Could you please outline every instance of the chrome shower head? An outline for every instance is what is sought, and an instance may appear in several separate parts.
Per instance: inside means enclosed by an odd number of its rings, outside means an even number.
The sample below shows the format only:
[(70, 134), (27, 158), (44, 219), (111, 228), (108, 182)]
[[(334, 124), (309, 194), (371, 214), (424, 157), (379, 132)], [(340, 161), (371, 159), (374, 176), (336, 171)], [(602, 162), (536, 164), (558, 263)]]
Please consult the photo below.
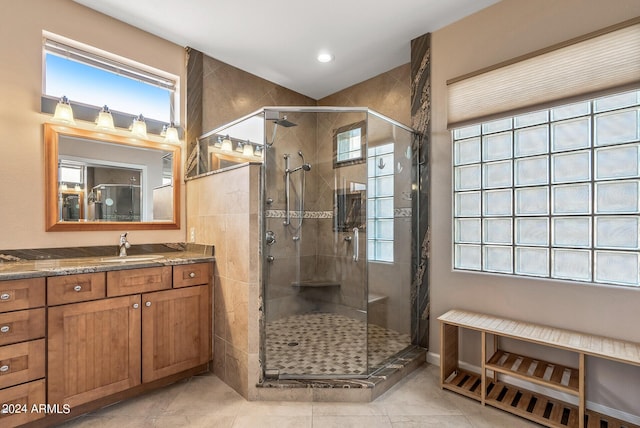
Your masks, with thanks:
[(297, 124), (287, 120), (287, 116), (286, 115), (281, 119), (277, 119), (273, 120), (275, 124), (280, 126), (287, 127), (287, 128), (290, 127), (297, 126)]
[(282, 119), (279, 118), (279, 114), (277, 111), (273, 111), (267, 110), (265, 113), (265, 120), (268, 120), (274, 122), (273, 132), (272, 135), (271, 142), (267, 142), (267, 146), (271, 146), (274, 144), (277, 130), (279, 125), (286, 128), (290, 127), (297, 126), (297, 124), (287, 120), (287, 116), (285, 114)]

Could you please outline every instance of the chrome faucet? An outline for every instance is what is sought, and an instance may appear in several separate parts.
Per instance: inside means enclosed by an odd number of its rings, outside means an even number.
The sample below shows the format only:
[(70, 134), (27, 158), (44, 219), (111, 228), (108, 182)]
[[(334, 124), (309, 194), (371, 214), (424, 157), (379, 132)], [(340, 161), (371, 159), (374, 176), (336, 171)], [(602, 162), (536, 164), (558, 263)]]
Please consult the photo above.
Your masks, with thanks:
[(120, 235), (119, 248), (119, 256), (122, 257), (126, 257), (127, 255), (127, 251), (126, 251), (131, 245), (127, 240), (127, 233), (124, 233)]

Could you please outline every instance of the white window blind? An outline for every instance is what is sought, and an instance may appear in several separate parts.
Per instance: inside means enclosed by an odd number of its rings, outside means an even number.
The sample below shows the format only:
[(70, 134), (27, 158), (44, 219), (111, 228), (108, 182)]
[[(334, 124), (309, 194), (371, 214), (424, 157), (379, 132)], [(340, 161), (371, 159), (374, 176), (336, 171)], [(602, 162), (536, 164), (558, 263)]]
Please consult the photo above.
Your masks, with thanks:
[(60, 56), (69, 59), (126, 77), (143, 82), (147, 84), (172, 91), (176, 91), (176, 81), (172, 79), (161, 76), (112, 59), (47, 38), (44, 39), (44, 48), (45, 52)]
[(591, 98), (595, 95), (640, 85), (640, 18), (636, 18), (613, 27), (512, 60), (502, 64), (448, 81), (448, 125), (450, 129), (496, 117), (557, 105), (559, 101)]

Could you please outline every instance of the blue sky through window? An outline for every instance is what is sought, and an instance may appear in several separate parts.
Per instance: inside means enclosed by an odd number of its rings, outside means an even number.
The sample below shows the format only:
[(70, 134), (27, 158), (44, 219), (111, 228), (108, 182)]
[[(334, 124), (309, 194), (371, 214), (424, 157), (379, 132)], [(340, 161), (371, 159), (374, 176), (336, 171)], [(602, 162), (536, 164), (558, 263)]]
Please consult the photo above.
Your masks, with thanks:
[(70, 100), (100, 107), (106, 104), (112, 110), (137, 115), (142, 113), (144, 117), (170, 123), (171, 91), (138, 81), (55, 55), (46, 53), (46, 63), (45, 94), (58, 98), (66, 95)]

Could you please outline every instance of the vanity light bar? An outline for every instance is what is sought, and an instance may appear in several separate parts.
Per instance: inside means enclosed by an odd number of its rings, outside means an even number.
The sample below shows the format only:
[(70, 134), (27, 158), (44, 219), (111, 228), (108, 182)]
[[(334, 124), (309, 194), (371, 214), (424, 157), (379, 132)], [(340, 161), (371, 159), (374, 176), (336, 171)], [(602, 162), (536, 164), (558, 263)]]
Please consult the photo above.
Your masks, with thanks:
[[(71, 100), (67, 100), (72, 111), (73, 117), (77, 120), (88, 122), (95, 124), (97, 117), (104, 107), (101, 108), (83, 103), (79, 103)], [(144, 117), (148, 133), (162, 136), (166, 136), (163, 132), (165, 127), (170, 130), (172, 125), (178, 134), (178, 140), (184, 134), (180, 126)], [(131, 126), (134, 118), (138, 117), (131, 114), (118, 112), (109, 109), (114, 122), (115, 130), (128, 130)], [(41, 112), (53, 115), (60, 99), (45, 95), (41, 95)], [(177, 142), (173, 141), (174, 145)]]

